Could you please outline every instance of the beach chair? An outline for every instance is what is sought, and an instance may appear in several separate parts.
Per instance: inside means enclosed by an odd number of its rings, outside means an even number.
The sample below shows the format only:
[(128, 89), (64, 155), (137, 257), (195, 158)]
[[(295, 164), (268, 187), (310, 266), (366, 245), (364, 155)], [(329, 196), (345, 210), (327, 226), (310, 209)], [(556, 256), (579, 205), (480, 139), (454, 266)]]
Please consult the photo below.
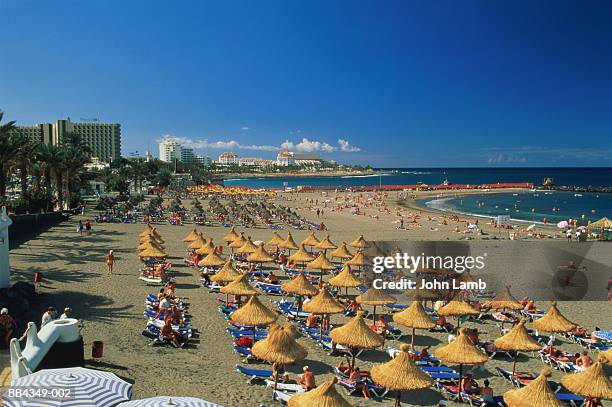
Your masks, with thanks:
[(235, 365), (236, 370), (240, 373), (245, 374), (248, 378), (247, 383), (252, 384), (256, 380), (262, 380), (269, 379), (273, 381), (272, 370), (259, 369), (253, 369), (244, 367), (239, 365)]
[(419, 365), (419, 368), (427, 373), (457, 373), (455, 370), (449, 367), (440, 365), (440, 366)]
[(293, 395), (294, 394), (289, 394), (282, 391), (276, 390), (277, 391), (273, 391), (273, 399), (278, 401), (282, 405), (287, 405), (289, 400)]
[(366, 385), (372, 394), (379, 398), (385, 397), (389, 390), (385, 387), (374, 384), (369, 378), (362, 378), (361, 380), (351, 379), (344, 373), (334, 367), (334, 372), (338, 380), (338, 384), (346, 390), (348, 395), (353, 395), (358, 391), (360, 384)]
[(282, 295), (283, 293), (281, 289), (281, 285), (279, 284), (270, 284), (261, 282), (257, 282), (256, 286), (266, 293), (272, 295)]
[(556, 397), (563, 402), (573, 407), (577, 407), (581, 406), (585, 403), (585, 399), (583, 397), (570, 393), (556, 393)]
[[(284, 383), (278, 382), (276, 386), (278, 390), (289, 393), (300, 393), (305, 392), (305, 390), (301, 385), (293, 383)], [(274, 387), (274, 380), (266, 379), (265, 380), (266, 386), (269, 387)]]

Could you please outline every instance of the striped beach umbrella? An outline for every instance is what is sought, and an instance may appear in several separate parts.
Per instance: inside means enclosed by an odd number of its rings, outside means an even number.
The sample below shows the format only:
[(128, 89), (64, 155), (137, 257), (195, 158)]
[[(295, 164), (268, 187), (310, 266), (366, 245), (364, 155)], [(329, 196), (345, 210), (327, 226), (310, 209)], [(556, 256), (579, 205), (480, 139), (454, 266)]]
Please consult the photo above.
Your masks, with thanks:
[(151, 398), (130, 401), (119, 404), (117, 407), (222, 407), (220, 405), (200, 399), (191, 397), (178, 397), (160, 396)]
[(74, 368), (54, 369), (44, 369), (29, 375), (13, 380), (11, 384), (12, 388), (45, 389), (49, 394), (40, 393), (40, 399), (11, 398), (9, 391), (2, 396), (3, 406), (12, 407), (34, 406), (41, 407), (110, 407), (130, 399), (132, 394), (132, 385), (112, 373), (79, 367)]

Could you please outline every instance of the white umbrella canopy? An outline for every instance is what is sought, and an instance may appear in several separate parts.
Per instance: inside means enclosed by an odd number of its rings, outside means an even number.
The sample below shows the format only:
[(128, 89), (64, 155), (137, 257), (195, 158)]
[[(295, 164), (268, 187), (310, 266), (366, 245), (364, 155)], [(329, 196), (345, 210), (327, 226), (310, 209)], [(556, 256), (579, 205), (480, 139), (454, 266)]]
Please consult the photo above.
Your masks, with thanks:
[(12, 407), (32, 406), (43, 407), (109, 407), (114, 406), (121, 402), (129, 400), (132, 394), (132, 385), (112, 373), (79, 367), (59, 369), (44, 369), (26, 376), (12, 380), (12, 388), (55, 389), (64, 394), (63, 398), (59, 392), (58, 397), (50, 399), (49, 395), (43, 395), (38, 399), (29, 398), (26, 404), (22, 398), (9, 398), (9, 393), (5, 393), (2, 398), (3, 406)]
[(201, 399), (189, 397), (159, 396), (157, 397), (130, 401), (119, 404), (117, 407), (222, 407), (221, 405), (209, 402)]

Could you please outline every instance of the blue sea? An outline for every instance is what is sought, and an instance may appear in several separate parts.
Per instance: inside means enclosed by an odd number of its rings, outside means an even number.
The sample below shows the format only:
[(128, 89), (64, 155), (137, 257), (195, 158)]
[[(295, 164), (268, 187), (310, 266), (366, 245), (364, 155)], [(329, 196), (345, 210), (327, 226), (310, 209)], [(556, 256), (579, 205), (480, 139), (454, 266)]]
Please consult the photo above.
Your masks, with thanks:
[(507, 215), (514, 220), (541, 223), (546, 219), (548, 223), (555, 224), (562, 220), (577, 219), (580, 224), (586, 224), (589, 220), (593, 221), (605, 216), (612, 219), (612, 193), (582, 193), (547, 191), (538, 191), (536, 192), (512, 193), (495, 193), (468, 195), (438, 199), (424, 199), (418, 202), (421, 205), (436, 209), (459, 213), (477, 215), (487, 217), (495, 217), (499, 215)]
[[(255, 178), (225, 180), (225, 185), (246, 186), (260, 188), (275, 188), (305, 186), (337, 186), (342, 187), (388, 185), (415, 185), (419, 183), (434, 185), (440, 184), (447, 178), (449, 183), (468, 184), (478, 184), (504, 182), (532, 182), (537, 188), (545, 178), (552, 178), (556, 185), (607, 187), (612, 186), (612, 168), (426, 168), (389, 168), (381, 175), (366, 176)], [(571, 218), (585, 221), (598, 219), (604, 216), (612, 218), (612, 193), (575, 193), (563, 192), (526, 192), (518, 194), (480, 194), (440, 200), (423, 200), (420, 204), (443, 210), (487, 216), (508, 215), (513, 219), (534, 222), (542, 222), (545, 217), (550, 224)]]
[(553, 178), (556, 185), (589, 186), (612, 186), (612, 168), (429, 168), (425, 169), (421, 168), (412, 169), (404, 168), (388, 168), (382, 169), (383, 175), (352, 176), (334, 177), (308, 177), (258, 178), (241, 178), (225, 180), (225, 185), (232, 186), (236, 185), (260, 188), (275, 188), (303, 186), (320, 186), (327, 185), (344, 187), (353, 186), (400, 185), (415, 185), (420, 182), (431, 185), (441, 184), (446, 178), (450, 183), (469, 184), (478, 184), (504, 182), (530, 182), (537, 186), (541, 184), (545, 178)]

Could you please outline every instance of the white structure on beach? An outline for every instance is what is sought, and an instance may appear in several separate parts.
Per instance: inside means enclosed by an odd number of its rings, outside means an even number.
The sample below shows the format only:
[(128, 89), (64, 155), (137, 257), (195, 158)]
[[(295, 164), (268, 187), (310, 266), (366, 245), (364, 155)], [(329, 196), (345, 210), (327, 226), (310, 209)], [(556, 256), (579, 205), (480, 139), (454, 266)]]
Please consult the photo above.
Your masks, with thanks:
[(8, 230), (13, 221), (7, 215), (5, 205), (0, 210), (0, 288), (10, 288), (10, 273), (9, 250), (9, 237)]
[(80, 340), (80, 332), (77, 319), (67, 318), (65, 319), (54, 320), (43, 326), (39, 332), (36, 326), (32, 321), (28, 323), (26, 334), (26, 343), (23, 350), (17, 338), (11, 339), (10, 344), (11, 371), (13, 379), (26, 376), (34, 372), (50, 350), (57, 343), (74, 343)]
[(280, 150), (277, 156), (276, 164), (279, 166), (285, 166), (283, 167), (295, 165), (295, 160), (292, 152), (290, 152), (286, 150)]

